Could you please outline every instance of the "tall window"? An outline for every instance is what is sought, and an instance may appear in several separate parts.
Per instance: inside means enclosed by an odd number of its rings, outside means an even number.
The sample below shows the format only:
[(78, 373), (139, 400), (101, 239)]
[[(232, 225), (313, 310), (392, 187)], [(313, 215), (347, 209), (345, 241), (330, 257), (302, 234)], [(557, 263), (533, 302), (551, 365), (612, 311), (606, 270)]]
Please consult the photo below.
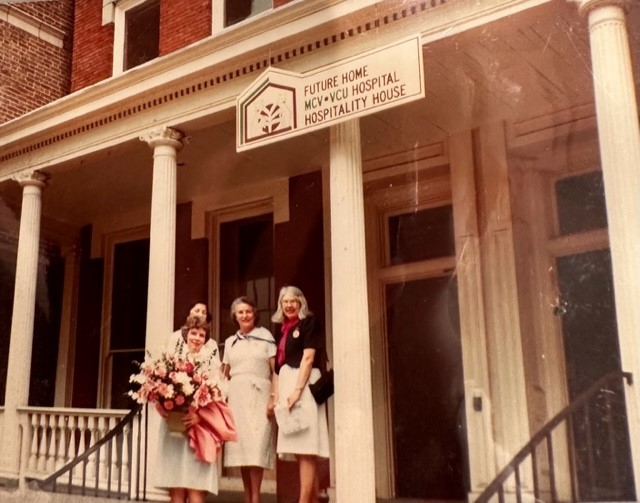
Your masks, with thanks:
[(125, 12), (125, 18), (124, 70), (138, 66), (159, 56), (159, 34), (160, 12), (160, 0), (150, 0)]

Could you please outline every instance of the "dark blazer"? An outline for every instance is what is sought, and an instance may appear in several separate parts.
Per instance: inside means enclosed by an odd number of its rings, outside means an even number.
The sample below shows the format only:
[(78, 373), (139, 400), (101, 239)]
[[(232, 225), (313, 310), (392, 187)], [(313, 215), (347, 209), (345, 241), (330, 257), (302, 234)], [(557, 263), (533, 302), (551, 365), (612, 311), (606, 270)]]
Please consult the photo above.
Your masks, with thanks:
[[(284, 365), (288, 365), (293, 368), (299, 368), (302, 358), (304, 349), (308, 349), (312, 348), (316, 350), (313, 366), (315, 368), (320, 368), (324, 346), (324, 340), (319, 322), (313, 315), (309, 315), (291, 327), (287, 335), (287, 339), (285, 343), (285, 359), (281, 366), (278, 362), (276, 357), (276, 373), (279, 373), (280, 368)], [(278, 346), (283, 336), (279, 326), (276, 332), (280, 334), (278, 340)]]

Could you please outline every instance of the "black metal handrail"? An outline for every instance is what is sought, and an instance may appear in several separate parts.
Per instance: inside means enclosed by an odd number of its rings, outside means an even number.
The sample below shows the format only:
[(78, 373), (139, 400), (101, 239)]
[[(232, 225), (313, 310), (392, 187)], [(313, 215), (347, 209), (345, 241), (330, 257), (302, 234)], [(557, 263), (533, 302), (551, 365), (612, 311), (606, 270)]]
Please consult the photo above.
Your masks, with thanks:
[[(75, 458), (45, 479), (32, 481), (39, 489), (51, 492), (62, 492), (100, 497), (146, 501), (146, 445), (147, 415), (145, 414), (144, 429), (142, 423), (142, 405), (136, 404), (132, 410), (118, 422), (115, 426), (93, 445), (88, 448), (83, 454)], [(129, 460), (133, 459), (133, 440), (134, 421), (137, 421), (136, 456), (137, 462), (135, 467), (130, 465), (127, 480), (123, 480), (123, 451), (126, 444)], [(92, 457), (96, 467), (94, 480), (87, 480), (87, 465)], [(100, 465), (103, 455), (106, 456), (106, 480), (101, 480)], [(74, 471), (81, 464), (82, 475), (81, 480), (74, 479)], [(113, 465), (114, 447), (115, 449), (117, 474), (113, 474)], [(135, 470), (135, 484), (132, 482)], [(61, 477), (64, 482), (58, 482)]]
[[(573, 414), (585, 406), (610, 384), (621, 379), (625, 380), (629, 386), (633, 383), (633, 376), (630, 372), (614, 371), (604, 376), (592, 384), (587, 390), (582, 393), (566, 407), (552, 418), (546, 425), (533, 436), (530, 440), (513, 458), (478, 497), (474, 503), (486, 503), (497, 495), (500, 503), (504, 503), (505, 499), (504, 488), (506, 482), (514, 475), (515, 480), (516, 502), (521, 503), (522, 499), (520, 466), (530, 457), (532, 464), (534, 494), (536, 501), (540, 500), (538, 473), (536, 458), (536, 449), (542, 442), (546, 442), (548, 461), (550, 466), (549, 473), (549, 488), (552, 502), (558, 501), (554, 469), (554, 464), (551, 434), (555, 428), (566, 421), (570, 421)], [(572, 495), (575, 502), (575, 482), (572, 476)]]

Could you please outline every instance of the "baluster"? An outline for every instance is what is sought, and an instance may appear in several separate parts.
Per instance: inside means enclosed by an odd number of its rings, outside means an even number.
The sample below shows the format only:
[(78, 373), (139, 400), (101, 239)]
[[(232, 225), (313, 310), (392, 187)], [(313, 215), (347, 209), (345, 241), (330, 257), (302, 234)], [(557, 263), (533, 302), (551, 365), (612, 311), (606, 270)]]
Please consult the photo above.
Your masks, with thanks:
[(30, 456), (28, 464), (29, 471), (32, 472), (36, 470), (37, 466), (38, 441), (39, 429), (39, 415), (35, 413), (31, 415), (31, 445)]
[(533, 481), (534, 495), (536, 501), (540, 500), (539, 479), (538, 475), (537, 456), (537, 450), (534, 445), (531, 452), (532, 468)]
[[(91, 415), (88, 419), (88, 425), (87, 430), (89, 437), (89, 441), (88, 443), (89, 447), (93, 446), (99, 440), (97, 424), (96, 417)], [(87, 464), (87, 479), (93, 479), (96, 475), (96, 457), (95, 452), (89, 456)]]
[(67, 439), (69, 436), (66, 431), (67, 425), (66, 418), (64, 414), (60, 414), (58, 417), (57, 424), (58, 433), (59, 437), (57, 449), (56, 453), (55, 468), (56, 471), (63, 467), (65, 463), (65, 458), (67, 447)]
[[(85, 438), (86, 424), (86, 420), (85, 416), (78, 416), (78, 423), (76, 437), (78, 437), (78, 445), (76, 457), (80, 457), (84, 453), (86, 449)], [(84, 468), (86, 463), (79, 463), (73, 470), (73, 474), (76, 479), (83, 481), (85, 472)]]
[(555, 503), (558, 501), (557, 495), (555, 475), (554, 455), (553, 450), (551, 433), (549, 431), (546, 435), (546, 441), (548, 458), (549, 466), (549, 480), (551, 495), (551, 501)]
[[(594, 483), (596, 480), (596, 465), (594, 448), (592, 435), (591, 412), (589, 409), (589, 404), (588, 402), (583, 406), (584, 414), (584, 426), (587, 454), (587, 463), (590, 483), (586, 490), (588, 494), (593, 491), (595, 487)], [(596, 412), (595, 417), (596, 425), (598, 420), (597, 415), (597, 405), (598, 395), (596, 395), (593, 401)]]
[(623, 486), (620, 481), (618, 466), (620, 465), (618, 457), (616, 441), (616, 433), (614, 425), (613, 405), (611, 399), (611, 395), (615, 395), (615, 391), (611, 391), (605, 388), (604, 392), (605, 408), (605, 422), (607, 427), (609, 451), (607, 462), (611, 464), (612, 468), (610, 472), (613, 480), (613, 485), (616, 496), (621, 493)]
[[(108, 465), (107, 467), (108, 459), (107, 461), (108, 446), (105, 445), (100, 449), (98, 462), (99, 478), (101, 482), (101, 487), (105, 487), (108, 476)], [(99, 419), (98, 426), (100, 433), (100, 438), (104, 437), (108, 431), (108, 420), (104, 416), (100, 416)]]
[(130, 425), (126, 425), (123, 430), (122, 437), (122, 446), (121, 479), (126, 491), (129, 491), (130, 481), (130, 472), (132, 455), (131, 448), (131, 430)]
[(520, 465), (518, 464), (514, 467), (515, 475), (515, 479), (516, 499), (517, 503), (522, 503), (521, 485), (520, 470)]
[(48, 418), (48, 424), (49, 440), (46, 459), (46, 469), (47, 473), (53, 473), (55, 470), (56, 453), (57, 443), (57, 423), (55, 414), (51, 414)]
[(37, 467), (37, 471), (44, 474), (46, 467), (47, 440), (47, 417), (44, 413), (40, 415), (39, 428), (40, 426), (40, 441), (38, 451)]
[[(115, 483), (117, 488), (117, 483), (119, 476), (120, 471), (119, 468), (119, 458), (118, 454), (117, 449), (116, 439), (114, 437), (109, 443), (109, 452), (110, 454), (109, 459), (110, 463), (109, 476), (109, 489), (111, 489)], [(117, 418), (109, 417), (109, 431), (114, 428), (117, 423)]]

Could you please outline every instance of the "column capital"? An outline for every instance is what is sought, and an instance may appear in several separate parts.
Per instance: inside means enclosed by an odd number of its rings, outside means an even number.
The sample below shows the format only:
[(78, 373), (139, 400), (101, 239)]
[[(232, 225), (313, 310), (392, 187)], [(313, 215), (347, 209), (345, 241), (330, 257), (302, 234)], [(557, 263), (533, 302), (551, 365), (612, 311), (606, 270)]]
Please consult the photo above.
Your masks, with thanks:
[(45, 187), (49, 176), (43, 173), (33, 170), (30, 171), (22, 172), (12, 177), (15, 181), (19, 183), (21, 187), (31, 186), (35, 186), (41, 188), (41, 189)]
[(177, 150), (181, 148), (183, 143), (184, 134), (178, 130), (166, 126), (162, 126), (148, 131), (140, 136), (139, 139), (144, 142), (148, 143), (150, 147), (154, 148), (157, 146), (161, 146), (165, 145), (174, 147)]
[(580, 14), (588, 15), (592, 11), (599, 8), (611, 6), (623, 8), (626, 11), (630, 5), (631, 0), (567, 0), (571, 3), (577, 4)]

